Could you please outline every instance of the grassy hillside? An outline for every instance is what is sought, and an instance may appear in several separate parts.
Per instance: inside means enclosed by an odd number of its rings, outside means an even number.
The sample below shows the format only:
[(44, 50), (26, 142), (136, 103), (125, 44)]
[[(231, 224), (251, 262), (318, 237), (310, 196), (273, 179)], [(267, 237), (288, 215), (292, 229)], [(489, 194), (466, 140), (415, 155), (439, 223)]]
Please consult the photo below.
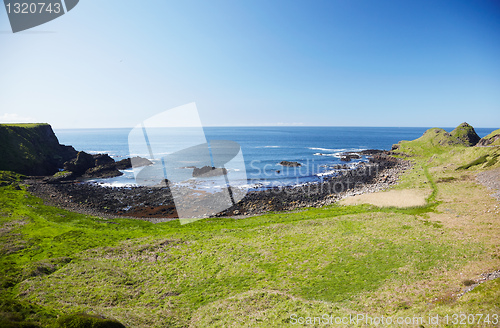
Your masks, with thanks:
[[(491, 162), (500, 152), (499, 147), (469, 147), (447, 144), (448, 137), (441, 132), (430, 131), (437, 141), (425, 135), (416, 141), (402, 144), (402, 148), (412, 154), (414, 165), (396, 188), (415, 188), (429, 190), (426, 206), (410, 208), (381, 208), (368, 205), (327, 207), (291, 213), (275, 213), (244, 219), (206, 219), (182, 226), (176, 221), (154, 224), (138, 220), (98, 218), (74, 213), (48, 206), (18, 187), (20, 176), (4, 173), (0, 176), (5, 182), (0, 189), (0, 235), (1, 317), (13, 327), (29, 322), (40, 327), (63, 327), (68, 314), (83, 313), (117, 320), (127, 327), (270, 327), (296, 326), (298, 317), (366, 315), (419, 318), (431, 315), (449, 316), (450, 326), (471, 327), (496, 326), (490, 322), (456, 325), (450, 324), (453, 314), (500, 314), (500, 284), (498, 279), (486, 282), (460, 298), (456, 295), (483, 273), (500, 269), (500, 210), (497, 201), (488, 196), (489, 190), (475, 182), (476, 172), (500, 168), (500, 162)], [(483, 156), (488, 161), (469, 165)], [(425, 144), (439, 150), (433, 153)], [(353, 326), (365, 326), (362, 321)]]
[(465, 148), (466, 146), (459, 140), (451, 135), (451, 134), (440, 128), (433, 128), (428, 130), (419, 138), (412, 141), (401, 141), (399, 151), (406, 154), (412, 155), (431, 156), (435, 154), (441, 154), (446, 152), (453, 148)]
[(485, 136), (484, 139), (489, 139), (497, 135), (500, 135), (500, 129), (498, 129)]
[(500, 129), (497, 129), (482, 139), (484, 142), (485, 140), (487, 144), (491, 146), (500, 146)]

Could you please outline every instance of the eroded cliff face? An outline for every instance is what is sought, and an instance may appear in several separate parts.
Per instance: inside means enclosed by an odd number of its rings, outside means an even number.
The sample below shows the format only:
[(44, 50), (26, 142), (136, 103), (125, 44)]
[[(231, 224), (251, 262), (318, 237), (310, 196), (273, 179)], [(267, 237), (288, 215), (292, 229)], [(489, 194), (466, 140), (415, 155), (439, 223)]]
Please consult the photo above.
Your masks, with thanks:
[(69, 146), (61, 145), (49, 124), (0, 124), (0, 170), (12, 171), (27, 175), (51, 175), (57, 172), (59, 168), (63, 167), (64, 162), (76, 157), (77, 153), (73, 147)]

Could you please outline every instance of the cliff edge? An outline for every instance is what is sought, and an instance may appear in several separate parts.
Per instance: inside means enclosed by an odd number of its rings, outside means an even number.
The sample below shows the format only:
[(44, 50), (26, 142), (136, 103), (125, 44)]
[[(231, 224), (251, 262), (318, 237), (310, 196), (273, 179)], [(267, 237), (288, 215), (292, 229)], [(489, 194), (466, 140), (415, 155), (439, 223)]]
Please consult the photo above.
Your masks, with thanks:
[(76, 157), (77, 153), (73, 147), (69, 146), (61, 145), (49, 124), (42, 123), (40, 124), (0, 124), (0, 170), (11, 171), (27, 175), (51, 175), (57, 172), (59, 168), (63, 167), (64, 162)]

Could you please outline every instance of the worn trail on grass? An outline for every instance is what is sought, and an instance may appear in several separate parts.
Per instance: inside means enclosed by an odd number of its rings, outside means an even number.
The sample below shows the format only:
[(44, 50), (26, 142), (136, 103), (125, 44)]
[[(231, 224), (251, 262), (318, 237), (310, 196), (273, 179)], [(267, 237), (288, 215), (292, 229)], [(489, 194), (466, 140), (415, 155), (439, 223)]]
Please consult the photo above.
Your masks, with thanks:
[(345, 205), (350, 205), (369, 204), (380, 207), (398, 207), (402, 208), (406, 207), (423, 206), (426, 204), (426, 196), (427, 198), (429, 193), (421, 190), (406, 189), (402, 190), (392, 190), (368, 194), (365, 194), (349, 197), (341, 201), (340, 204)]

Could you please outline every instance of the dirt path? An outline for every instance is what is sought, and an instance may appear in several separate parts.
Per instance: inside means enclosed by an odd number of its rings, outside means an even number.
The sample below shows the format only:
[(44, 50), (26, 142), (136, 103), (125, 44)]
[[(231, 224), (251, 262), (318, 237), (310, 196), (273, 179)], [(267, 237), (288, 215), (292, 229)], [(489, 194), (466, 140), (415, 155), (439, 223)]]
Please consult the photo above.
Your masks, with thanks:
[(393, 190), (353, 196), (344, 199), (339, 203), (342, 205), (349, 205), (370, 204), (381, 207), (404, 207), (423, 206), (426, 202), (425, 200), (428, 195), (428, 192), (414, 189), (406, 189), (402, 190)]

